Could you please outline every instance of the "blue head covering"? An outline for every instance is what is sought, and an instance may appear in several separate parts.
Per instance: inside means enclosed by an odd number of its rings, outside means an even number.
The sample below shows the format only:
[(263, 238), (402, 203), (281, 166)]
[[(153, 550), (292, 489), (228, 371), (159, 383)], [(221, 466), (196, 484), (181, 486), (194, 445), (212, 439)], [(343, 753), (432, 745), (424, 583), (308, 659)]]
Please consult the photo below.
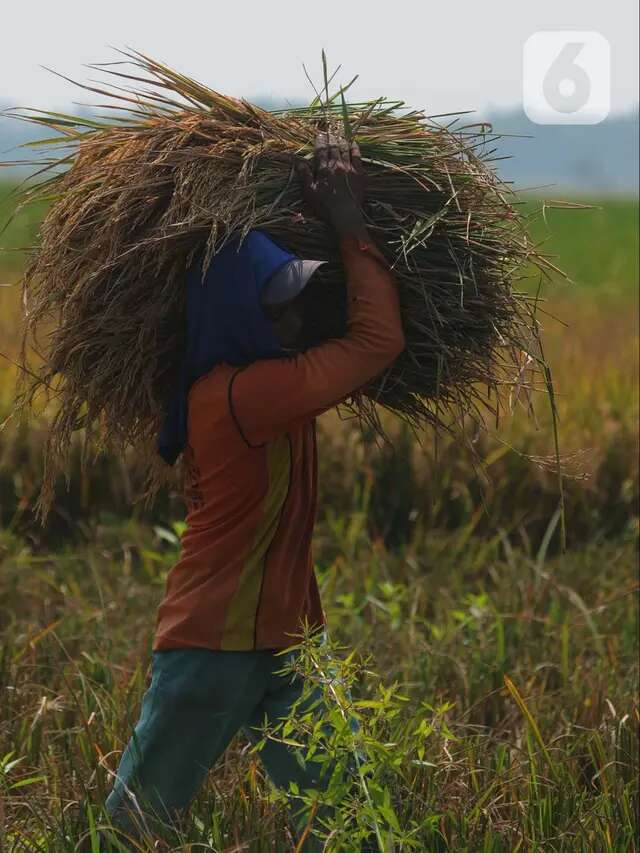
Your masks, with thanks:
[(239, 237), (231, 239), (213, 258), (202, 281), (203, 254), (199, 255), (186, 274), (187, 299), (186, 340), (176, 392), (169, 405), (157, 444), (158, 453), (172, 466), (187, 443), (187, 401), (189, 390), (195, 381), (221, 362), (240, 365), (266, 358), (282, 357), (285, 353), (261, 304), (261, 295), (266, 284), (277, 270), (298, 257), (282, 247), (263, 231), (251, 230), (238, 250)]

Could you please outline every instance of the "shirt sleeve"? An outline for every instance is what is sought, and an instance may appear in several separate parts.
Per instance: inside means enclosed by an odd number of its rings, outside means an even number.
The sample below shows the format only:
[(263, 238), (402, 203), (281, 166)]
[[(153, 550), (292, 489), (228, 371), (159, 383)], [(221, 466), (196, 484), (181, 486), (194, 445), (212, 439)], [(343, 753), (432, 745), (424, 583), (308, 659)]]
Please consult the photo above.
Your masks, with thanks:
[(259, 360), (235, 372), (230, 380), (229, 403), (235, 422), (246, 441), (252, 445), (259, 445), (274, 438), (296, 424), (312, 419), (345, 399), (380, 373), (396, 359), (405, 346), (396, 284), (386, 260), (378, 248), (372, 243), (347, 235), (340, 240), (340, 251), (346, 275), (347, 291), (347, 334), (341, 338), (333, 338), (290, 357)]

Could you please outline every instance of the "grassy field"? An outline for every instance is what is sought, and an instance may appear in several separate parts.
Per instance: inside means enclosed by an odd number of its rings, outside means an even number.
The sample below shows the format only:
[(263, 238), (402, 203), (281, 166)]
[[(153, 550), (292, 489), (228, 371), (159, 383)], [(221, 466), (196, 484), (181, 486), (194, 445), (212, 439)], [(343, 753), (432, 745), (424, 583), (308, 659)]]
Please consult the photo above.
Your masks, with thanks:
[[(330, 414), (321, 423), (321, 504), (315, 540), (316, 569), (329, 624), (332, 657), (351, 691), (351, 707), (361, 720), (362, 746), (371, 759), (372, 777), (345, 802), (339, 789), (329, 788), (323, 798), (341, 802), (327, 850), (356, 851), (359, 836), (376, 828), (381, 849), (429, 851), (636, 851), (638, 750), (637, 657), (637, 363), (638, 203), (602, 199), (595, 210), (551, 211), (531, 225), (575, 283), (548, 287), (546, 310), (566, 322), (545, 321), (545, 339), (557, 389), (565, 478), (569, 551), (558, 550), (557, 477), (530, 457), (548, 457), (553, 451), (548, 410), (540, 399), (537, 423), (519, 412), (475, 444), (485, 472), (476, 476), (470, 454), (452, 443), (425, 436), (422, 448), (406, 430), (394, 429), (394, 447), (377, 448), (350, 423)], [(31, 508), (39, 483), (46, 412), (26, 425), (9, 420), (0, 434), (0, 630), (3, 634), (0, 661), (0, 817), (6, 850), (68, 852), (104, 818), (100, 808), (147, 682), (154, 611), (178, 549), (181, 512), (179, 496), (166, 494), (151, 511), (128, 504), (132, 486), (126, 461), (106, 457), (84, 474), (76, 467), (69, 491), (61, 490), (47, 530), (34, 525)], [(285, 804), (271, 787), (256, 754), (239, 734), (198, 797), (178, 849), (229, 851), (294, 850)], [(340, 755), (354, 746), (338, 724), (350, 697), (331, 694), (330, 735), (306, 732), (303, 720), (291, 723), (288, 738), (319, 740)], [(0, 352), (15, 358), (19, 309), (15, 287), (0, 288)], [(0, 358), (0, 424), (9, 413), (16, 371)], [(308, 643), (302, 661), (310, 682), (323, 686), (324, 657)], [(3, 236), (4, 245), (27, 243), (38, 219), (36, 211)], [(0, 283), (10, 284), (20, 275), (17, 255), (1, 267)]]

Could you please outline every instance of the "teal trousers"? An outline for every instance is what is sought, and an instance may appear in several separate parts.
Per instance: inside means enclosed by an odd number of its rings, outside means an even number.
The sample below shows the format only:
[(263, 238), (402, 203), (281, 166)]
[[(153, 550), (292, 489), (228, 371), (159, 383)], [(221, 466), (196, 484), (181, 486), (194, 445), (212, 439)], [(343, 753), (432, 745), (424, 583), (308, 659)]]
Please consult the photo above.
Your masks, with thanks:
[[(106, 803), (106, 809), (114, 825), (137, 838), (143, 826), (163, 836), (168, 825), (177, 825), (209, 772), (240, 728), (253, 744), (262, 737), (257, 729), (266, 719), (272, 726), (287, 715), (292, 704), (301, 695), (302, 679), (298, 673), (278, 674), (297, 649), (276, 655), (276, 650), (237, 651), (194, 648), (153, 652), (151, 683), (143, 698), (140, 717), (119, 764), (116, 781)], [(279, 788), (287, 790), (292, 781), (300, 787), (321, 789), (328, 776), (320, 780), (320, 765), (310, 759), (304, 769), (295, 757), (295, 747), (269, 739), (258, 753), (271, 780)], [(309, 835), (302, 849), (307, 853), (323, 848), (319, 838)], [(302, 706), (303, 711), (322, 695), (316, 686)], [(293, 821), (299, 834), (309, 818), (303, 813)], [(358, 721), (351, 717), (349, 724), (354, 732), (358, 730)], [(320, 702), (312, 713), (321, 715), (324, 707)], [(298, 801), (293, 804), (297, 813), (302, 806)]]

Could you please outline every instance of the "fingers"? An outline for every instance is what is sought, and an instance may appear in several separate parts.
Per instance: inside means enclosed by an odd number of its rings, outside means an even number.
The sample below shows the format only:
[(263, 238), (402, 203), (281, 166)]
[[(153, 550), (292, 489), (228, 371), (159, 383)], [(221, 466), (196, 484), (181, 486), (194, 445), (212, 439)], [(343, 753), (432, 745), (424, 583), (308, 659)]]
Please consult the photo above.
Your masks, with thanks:
[(308, 162), (303, 159), (298, 159), (295, 166), (297, 175), (299, 176), (302, 181), (305, 192), (306, 191), (312, 189), (313, 179), (313, 174)]
[(338, 144), (331, 144), (329, 147), (329, 165), (330, 169), (334, 169), (341, 167), (341, 162), (340, 149)]
[(348, 170), (350, 166), (350, 153), (349, 144), (345, 138), (338, 134), (328, 131), (321, 131), (317, 134), (314, 149), (314, 158), (316, 166), (316, 175), (320, 172), (325, 171)]
[(350, 147), (348, 142), (343, 136), (337, 135), (330, 135), (329, 144), (329, 155), (328, 160), (329, 170), (336, 171), (349, 171), (351, 167), (350, 156)]
[(350, 159), (350, 146), (348, 141), (342, 136), (339, 141), (339, 156), (342, 166), (345, 170), (349, 169), (351, 164)]
[(317, 156), (321, 159), (320, 165), (324, 168), (329, 166), (333, 163), (334, 167), (349, 169), (353, 168), (357, 171), (362, 171), (361, 152), (358, 143), (353, 139), (350, 144), (343, 136), (324, 131), (317, 134), (315, 151)]
[[(348, 168), (348, 144), (344, 138), (335, 134), (330, 134), (328, 146), (329, 150), (329, 165), (330, 169), (336, 170)], [(343, 155), (346, 155), (346, 159), (343, 159)]]
[(315, 163), (316, 177), (319, 172), (328, 168), (329, 149), (328, 149), (330, 134), (327, 130), (327, 132), (322, 131), (317, 134), (314, 147), (314, 165)]
[(305, 161), (307, 171), (300, 171), (306, 187), (319, 182), (326, 183), (329, 173), (339, 171), (354, 172), (363, 175), (360, 147), (354, 139), (350, 144), (342, 135), (335, 133), (328, 129), (323, 129), (317, 133), (314, 146), (313, 173)]
[(359, 173), (363, 172), (360, 149), (356, 141), (352, 140), (350, 148), (350, 156), (351, 164), (355, 171)]

